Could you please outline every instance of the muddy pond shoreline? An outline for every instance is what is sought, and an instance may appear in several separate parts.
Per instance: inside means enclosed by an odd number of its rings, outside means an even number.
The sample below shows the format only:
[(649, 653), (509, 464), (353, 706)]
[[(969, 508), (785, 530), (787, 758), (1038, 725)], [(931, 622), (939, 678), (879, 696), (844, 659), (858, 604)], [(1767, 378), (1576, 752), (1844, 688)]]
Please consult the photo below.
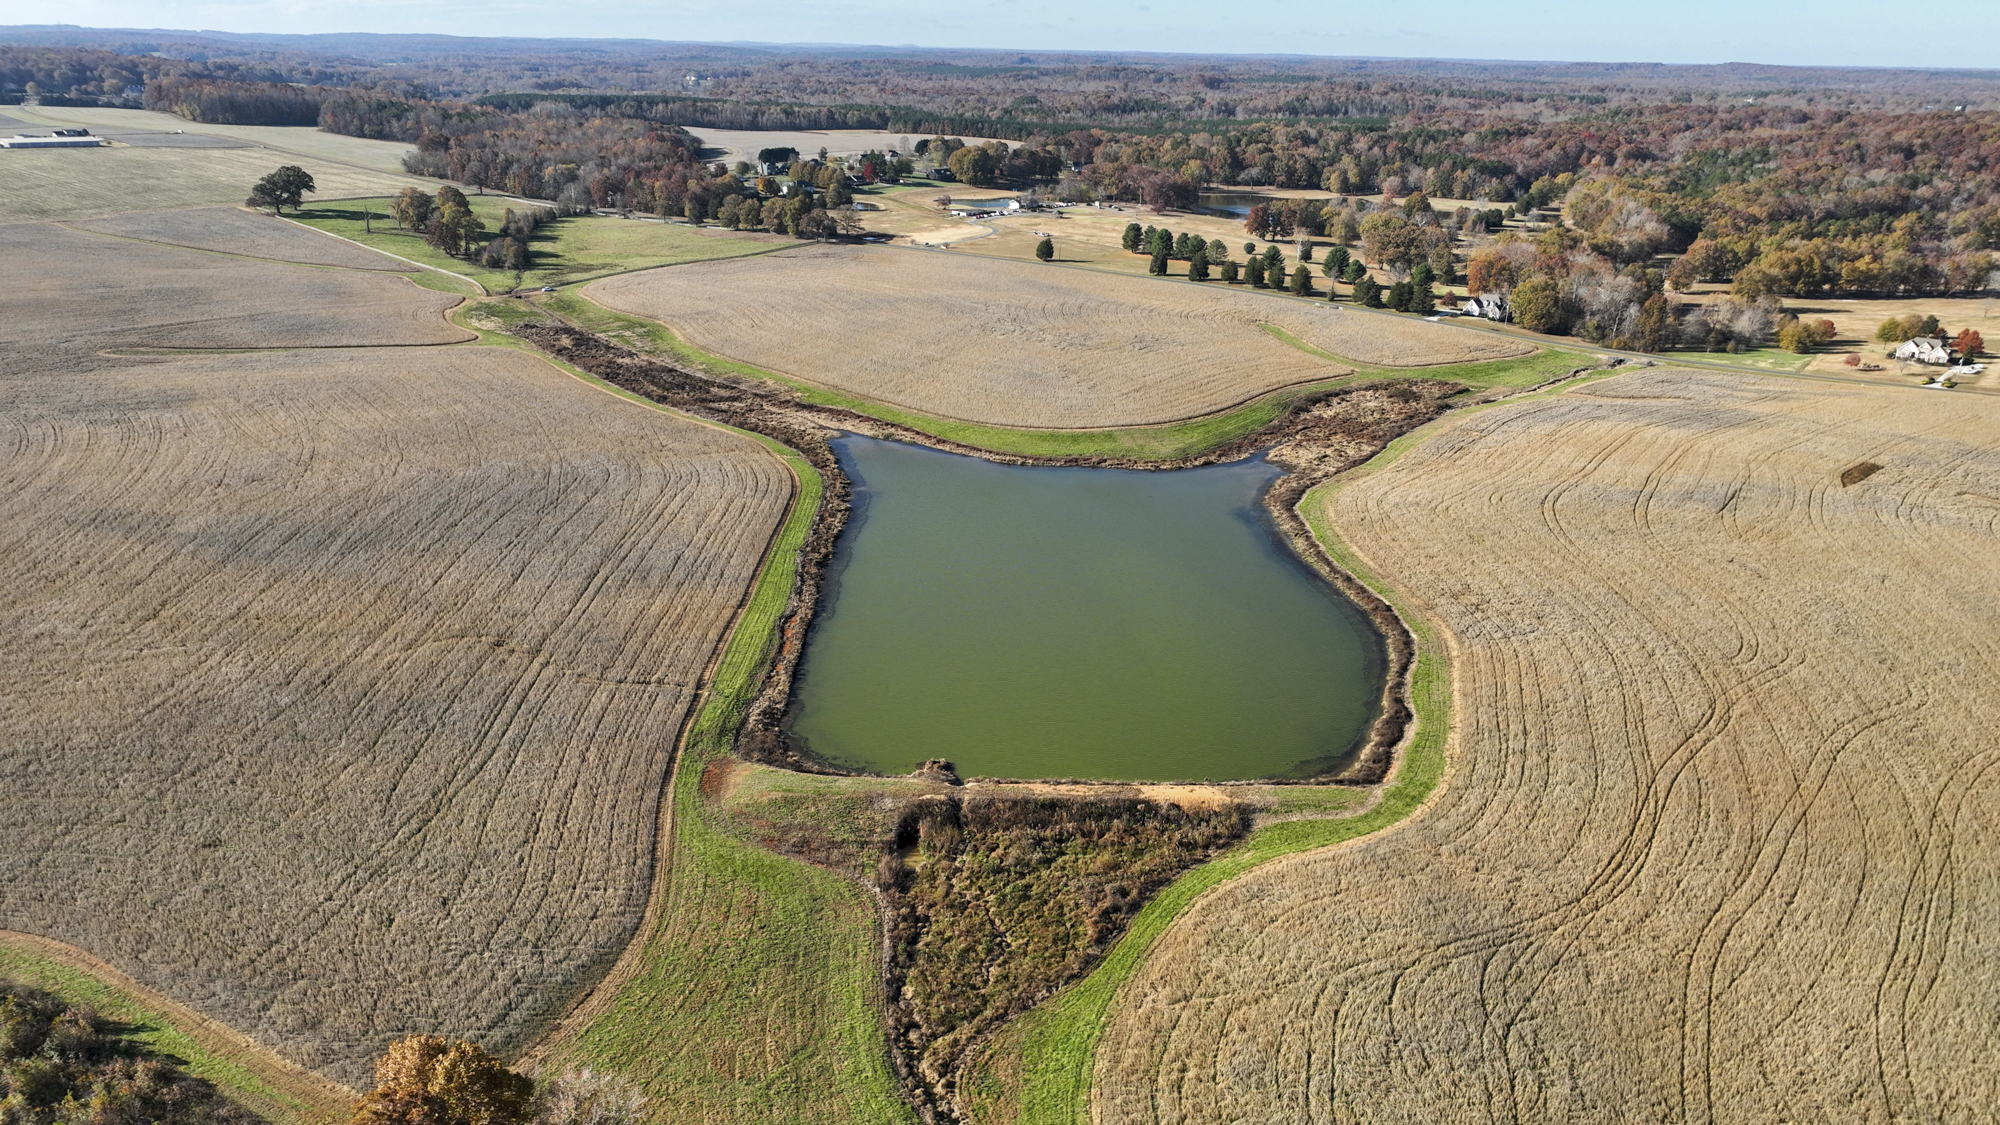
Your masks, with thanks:
[(851, 517), (836, 546), (793, 689), (785, 731), (801, 751), (849, 769), (903, 776), (927, 760), (949, 759), (965, 777), (1085, 777), (1146, 783), (1320, 777), (1346, 767), (1377, 715), (1384, 663), (1382, 637), (1361, 609), (1297, 556), (1261, 500), (1283, 471), (1261, 455), (1177, 472), (1006, 465), (848, 433), (831, 441), (853, 488)]
[[(745, 759), (807, 773), (858, 774), (806, 752), (786, 731), (795, 678), (836, 550), (852, 509), (852, 486), (828, 439), (843, 432), (913, 444), (1002, 464), (1167, 471), (1239, 461), (1261, 453), (1283, 472), (1264, 492), (1260, 505), (1294, 555), (1346, 597), (1369, 621), (1380, 638), (1384, 658), (1383, 685), (1365, 738), (1328, 773), (1308, 778), (1229, 781), (1218, 785), (1285, 784), (1375, 785), (1386, 777), (1410, 724), (1409, 678), (1414, 659), (1414, 637), (1394, 609), (1325, 553), (1295, 508), (1307, 490), (1371, 458), (1392, 441), (1441, 415), (1464, 386), (1440, 380), (1404, 379), (1340, 386), (1303, 395), (1263, 429), (1195, 456), (1158, 460), (1086, 456), (1034, 457), (978, 449), (845, 409), (811, 405), (769, 384), (727, 381), (643, 354), (575, 326), (527, 323), (512, 328), (514, 334), (550, 355), (630, 392), (690, 414), (760, 434), (798, 451), (822, 475), (826, 490), (799, 559), (799, 575), (780, 632), (778, 650), (737, 740), (736, 753)], [(1129, 786), (1131, 781), (1050, 778), (982, 780)]]

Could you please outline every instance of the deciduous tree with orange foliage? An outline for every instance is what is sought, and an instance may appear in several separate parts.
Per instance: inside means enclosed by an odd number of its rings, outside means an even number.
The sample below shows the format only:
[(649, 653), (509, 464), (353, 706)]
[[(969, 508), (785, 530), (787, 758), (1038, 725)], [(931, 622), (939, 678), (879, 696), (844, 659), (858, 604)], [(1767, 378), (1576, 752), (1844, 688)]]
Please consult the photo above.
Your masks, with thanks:
[(377, 1065), (377, 1087), (362, 1099), (352, 1125), (527, 1125), (534, 1111), (534, 1082), (514, 1072), (475, 1044), (432, 1036), (415, 1036), (394, 1041)]

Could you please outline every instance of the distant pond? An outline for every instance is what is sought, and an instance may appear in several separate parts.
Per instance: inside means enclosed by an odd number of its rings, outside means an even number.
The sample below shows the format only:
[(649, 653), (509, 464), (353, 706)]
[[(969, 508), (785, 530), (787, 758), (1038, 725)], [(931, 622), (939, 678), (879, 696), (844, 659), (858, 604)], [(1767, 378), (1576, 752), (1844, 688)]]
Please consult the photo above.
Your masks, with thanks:
[(1204, 192), (1198, 195), (1197, 210), (1205, 214), (1247, 217), (1251, 208), (1260, 203), (1268, 203), (1272, 201), (1270, 196), (1253, 194)]
[(856, 504), (804, 655), (790, 729), (830, 761), (879, 773), (907, 773), (928, 758), (950, 758), (964, 776), (1154, 780), (1225, 780), (1315, 774), (1352, 751), (1373, 717), (1384, 668), (1381, 640), (1360, 610), (1292, 555), (1265, 518), (1258, 497), (1279, 471), (1260, 460), (1175, 472), (1007, 466), (898, 443), (846, 436), (834, 445), (856, 488)]

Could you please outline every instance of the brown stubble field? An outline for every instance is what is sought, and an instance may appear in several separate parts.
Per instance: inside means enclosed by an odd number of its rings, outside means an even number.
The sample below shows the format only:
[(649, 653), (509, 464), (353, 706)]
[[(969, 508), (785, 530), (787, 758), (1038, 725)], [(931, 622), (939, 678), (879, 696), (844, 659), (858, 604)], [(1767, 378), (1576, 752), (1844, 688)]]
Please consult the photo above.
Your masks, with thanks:
[(70, 224), (86, 231), (210, 251), (293, 263), (390, 272), (416, 272), (416, 266), (279, 218), (240, 207), (215, 207), (156, 212), (141, 212)]
[(375, 270), (304, 268), (84, 232), (50, 224), (0, 225), (0, 250), (15, 278), (0, 298), (0, 375), (99, 364), (99, 350), (159, 348), (203, 349), (292, 347), (333, 348), (454, 343), (476, 338), (443, 316), (463, 298), (418, 288), (404, 277)]
[[(96, 302), (66, 323), (49, 285), (0, 293), (9, 360), (0, 370), (0, 628), (9, 644), (0, 684), (0, 754), (9, 789), (0, 811), (11, 846), (0, 860), (0, 927), (66, 942), (335, 1080), (366, 1087), (372, 1058), (390, 1036), (432, 1030), (515, 1051), (623, 950), (644, 910), (654, 868), (659, 798), (682, 717), (795, 489), (789, 469), (752, 440), (595, 391), (527, 352), (502, 348), (397, 346), (466, 338), (440, 315), (454, 301), (387, 274), (284, 266), (35, 227), (71, 259), (14, 235), (0, 234)], [(297, 349), (139, 359), (102, 352), (159, 342), (195, 349), (290, 344)]]
[[(1659, 369), (1598, 382), (1552, 398), (1457, 415), (1392, 465), (1333, 494), (1329, 516), (1359, 555), (1445, 633), (1454, 666), (1454, 764), (1434, 805), (1398, 831), (1273, 863), (1211, 892), (1166, 934), (1122, 996), (1096, 1058), (1097, 1119), (1104, 1123), (1191, 1121), (1976, 1121), (2000, 1101), (1991, 920), (2000, 914), (2000, 755), (1991, 736), (2000, 708), (1990, 687), (2000, 666), (2000, 407), (1982, 398)], [(1846, 486), (1842, 473), (1865, 461), (1881, 470)]]
[(1417, 321), (1191, 283), (886, 248), (817, 246), (776, 254), (627, 274), (593, 283), (585, 294), (610, 308), (662, 321), (705, 350), (843, 391), (941, 417), (1014, 427), (1082, 428), (1167, 422), (1218, 411), (1277, 388), (1339, 376), (1349, 370), (1277, 340), (1259, 326), (1271, 323), (1328, 352), (1362, 362), (1411, 367), (1526, 355), (1533, 344)]

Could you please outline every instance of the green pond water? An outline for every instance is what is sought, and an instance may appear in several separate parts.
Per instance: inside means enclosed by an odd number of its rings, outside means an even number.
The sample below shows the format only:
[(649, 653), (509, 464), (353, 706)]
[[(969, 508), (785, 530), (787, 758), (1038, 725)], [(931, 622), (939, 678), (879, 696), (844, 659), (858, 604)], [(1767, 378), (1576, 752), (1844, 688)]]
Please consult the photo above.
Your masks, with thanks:
[(928, 758), (949, 758), (963, 776), (1172, 780), (1307, 776), (1351, 752), (1372, 716), (1384, 672), (1380, 638), (1359, 610), (1291, 555), (1264, 520), (1256, 500), (1278, 471), (1259, 461), (1172, 472), (1006, 466), (902, 444), (849, 436), (834, 444), (856, 487), (856, 504), (804, 655), (790, 729), (828, 760), (880, 773), (907, 773)]

